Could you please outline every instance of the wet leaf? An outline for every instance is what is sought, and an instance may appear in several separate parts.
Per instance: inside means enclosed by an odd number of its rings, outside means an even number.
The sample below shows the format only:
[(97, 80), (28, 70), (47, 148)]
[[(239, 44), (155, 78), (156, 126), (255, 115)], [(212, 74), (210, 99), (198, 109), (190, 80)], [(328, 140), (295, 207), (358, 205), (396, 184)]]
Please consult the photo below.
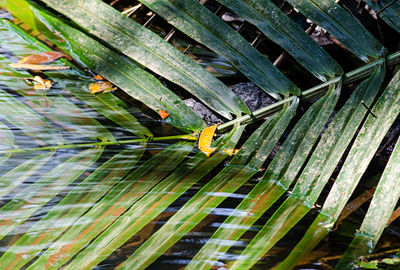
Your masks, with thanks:
[(166, 119), (170, 114), (168, 113), (164, 110), (159, 110), (159, 114), (162, 119)]
[(198, 148), (204, 153), (208, 156), (209, 156), (217, 149), (211, 147), (212, 139), (218, 124), (206, 128), (201, 132), (199, 140), (199, 144)]
[(39, 54), (27, 56), (23, 58), (18, 61), (18, 64), (32, 64), (36, 65), (41, 64), (48, 64), (53, 62), (65, 56), (63, 53), (55, 51), (49, 51), (51, 52), (46, 52)]
[(89, 87), (91, 94), (101, 93), (105, 93), (113, 91), (117, 89), (113, 84), (107, 81), (98, 81), (100, 82), (93, 83), (89, 85)]
[(40, 77), (41, 76), (36, 76), (33, 78), (27, 78), (26, 80), (28, 84), (33, 85), (34, 89), (37, 90), (47, 90), (51, 88), (53, 84), (54, 83), (50, 80), (47, 80)]
[(13, 63), (9, 65), (16, 69), (27, 69), (36, 71), (47, 70), (59, 70), (68, 69), (71, 67), (67, 66), (64, 66), (48, 65), (27, 64)]

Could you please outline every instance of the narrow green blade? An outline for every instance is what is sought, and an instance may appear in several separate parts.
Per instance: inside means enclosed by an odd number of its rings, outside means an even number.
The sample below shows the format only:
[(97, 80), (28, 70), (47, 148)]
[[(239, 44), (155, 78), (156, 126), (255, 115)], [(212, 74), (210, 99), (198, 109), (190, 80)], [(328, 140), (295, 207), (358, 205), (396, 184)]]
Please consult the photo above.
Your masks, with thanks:
[(83, 151), (63, 162), (47, 173), (34, 183), (28, 186), (15, 195), (14, 198), (0, 209), (0, 239), (1, 239), (23, 222), (60, 192), (60, 191), (77, 178), (98, 159), (102, 152), (102, 149), (97, 148)]
[[(347, 147), (356, 132), (358, 127), (367, 111), (361, 103), (363, 100), (369, 107), (379, 90), (384, 77), (384, 68), (379, 67), (370, 78), (359, 85), (343, 108), (338, 112), (323, 135), (291, 193), (289, 197), (278, 209), (246, 247), (241, 256), (242, 263), (237, 268), (246, 269), (250, 268), (254, 264), (278, 242), (313, 206)], [(255, 194), (261, 197), (259, 201), (259, 206), (248, 209), (259, 217), (265, 212), (266, 205), (271, 205), (269, 196), (263, 196), (267, 190), (258, 190)]]
[(6, 265), (10, 268), (15, 269), (19, 269), (25, 264), (39, 254), (41, 250), (46, 248), (72, 224), (117, 183), (131, 170), (143, 154), (144, 148), (139, 145), (136, 150), (135, 148), (122, 151), (105, 162), (73, 189), (54, 207), (39, 221), (34, 224), (17, 242), (4, 253), (0, 259), (0, 265)]
[[(189, 269), (210, 269), (217, 260), (221, 256), (228, 250), (235, 240), (238, 240), (277, 199), (285, 192), (300, 170), (325, 124), (332, 112), (340, 93), (340, 83), (338, 87), (331, 87), (330, 91), (322, 98), (315, 103), (297, 123), (283, 145), (278, 153), (274, 158), (263, 177), (244, 199), (234, 211), (217, 230), (206, 244), (202, 248), (187, 267)], [(231, 267), (238, 269), (247, 269), (248, 267), (242, 264), (259, 260), (257, 256), (252, 257), (245, 254), (237, 259), (239, 265), (235, 264)], [(215, 241), (218, 239), (223, 239), (229, 241)], [(239, 213), (249, 213), (247, 216)], [(257, 250), (252, 250), (253, 254)]]
[(393, 0), (378, 0), (380, 1), (362, 0), (365, 2), (376, 12), (382, 10), (380, 13), (380, 18), (381, 18), (390, 26), (400, 33), (400, 2), (396, 1), (393, 4)]
[(326, 81), (327, 77), (332, 78), (336, 75), (342, 75), (343, 71), (339, 64), (314, 41), (310, 36), (305, 33), (303, 29), (287, 16), (273, 3), (269, 1), (247, 0), (217, 0), (221, 3), (237, 14), (242, 18), (256, 26), (259, 29), (270, 39), (279, 45), (289, 53), (302, 65), (314, 75), (322, 81)]
[(211, 180), (197, 193), (165, 224), (134, 252), (132, 256), (119, 266), (122, 269), (144, 269), (165, 252), (169, 248), (197, 225), (219, 205), (223, 201), (254, 175), (262, 165), (288, 125), (294, 113), (298, 102), (294, 102), (290, 108), (285, 108), (280, 114), (268, 119), (253, 133), (230, 163), (218, 174)]
[(291, 93), (297, 95), (301, 94), (299, 89), (292, 83), (268, 60), (254, 48), (239, 34), (221, 20), (218, 17), (195, 0), (139, 0), (144, 4), (171, 24), (178, 29), (195, 40), (213, 50), (230, 61), (246, 76), (266, 92), (276, 96), (276, 92), (286, 95)]
[(400, 109), (398, 105), (400, 101), (400, 93), (398, 90), (400, 86), (400, 72), (398, 71), (389, 84), (372, 109), (373, 115), (369, 115), (365, 123), (361, 129), (331, 190), (320, 213), (300, 241), (285, 260), (278, 266), (278, 269), (290, 269), (294, 267), (299, 260), (309, 252), (326, 236), (333, 226), (350, 197), (376, 151), (380, 143), (399, 113)]
[(375, 58), (381, 57), (385, 48), (368, 31), (343, 8), (338, 4), (331, 0), (288, 0), (287, 2), (299, 10), (304, 15), (320, 26), (325, 29), (357, 56), (365, 62), (369, 61), (368, 56)]
[(181, 53), (168, 43), (156, 34), (145, 28), (106, 4), (98, 0), (72, 0), (67, 2), (60, 0), (41, 0), (51, 7), (64, 14), (79, 24), (92, 34), (104, 40), (111, 46), (158, 74), (183, 87), (201, 100), (211, 108), (226, 118), (231, 119), (230, 111), (239, 116), (242, 112), (249, 113), (247, 106), (228, 88), (222, 83), (196, 63)]
[(353, 264), (355, 260), (361, 256), (366, 256), (371, 254), (381, 235), (386, 226), (400, 196), (400, 182), (395, 180), (400, 179), (400, 141), (398, 141), (393, 151), (388, 163), (376, 189), (372, 200), (366, 215), (360, 228), (357, 232), (355, 237), (337, 265), (336, 264), (336, 269), (353, 269)]
[(64, 234), (47, 249), (41, 255), (28, 269), (58, 269), (88, 244), (123, 214), (133, 204), (155, 186), (179, 164), (190, 152), (193, 148), (193, 143), (178, 143), (171, 146), (144, 162), (123, 180), (119, 183), (86, 213), (77, 220), (71, 228), (64, 232)]

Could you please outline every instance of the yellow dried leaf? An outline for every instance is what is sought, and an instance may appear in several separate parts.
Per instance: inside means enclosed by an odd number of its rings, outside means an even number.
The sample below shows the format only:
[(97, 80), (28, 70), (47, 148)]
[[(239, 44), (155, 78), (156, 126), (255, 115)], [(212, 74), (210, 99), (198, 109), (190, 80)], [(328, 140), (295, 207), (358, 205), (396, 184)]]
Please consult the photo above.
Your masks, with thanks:
[(36, 76), (33, 78), (28, 78), (27, 81), (33, 84), (35, 90), (47, 90), (51, 88), (53, 84), (54, 83), (50, 80), (47, 80), (40, 77), (41, 76)]
[(211, 145), (214, 134), (218, 125), (218, 124), (206, 128), (201, 132), (199, 140), (199, 149), (208, 156), (209, 156), (217, 149), (215, 148), (211, 148)]
[(89, 89), (92, 95), (93, 94), (100, 93), (104, 93), (116, 90), (117, 88), (113, 86), (114, 85), (107, 81), (98, 81), (100, 82), (93, 83), (89, 85)]
[(59, 70), (67, 69), (71, 68), (68, 66), (64, 66), (48, 65), (42, 65), (28, 64), (24, 64), (14, 63), (9, 65), (12, 67), (18, 69), (27, 69), (36, 71), (47, 70)]

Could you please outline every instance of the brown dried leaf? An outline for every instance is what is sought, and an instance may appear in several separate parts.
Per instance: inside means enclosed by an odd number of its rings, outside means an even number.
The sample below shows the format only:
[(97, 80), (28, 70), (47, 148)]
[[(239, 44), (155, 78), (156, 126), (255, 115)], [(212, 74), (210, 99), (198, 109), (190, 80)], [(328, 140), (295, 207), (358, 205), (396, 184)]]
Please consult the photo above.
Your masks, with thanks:
[(214, 134), (218, 125), (218, 124), (211, 126), (206, 128), (201, 132), (199, 140), (199, 144), (198, 148), (204, 153), (208, 156), (209, 156), (217, 149), (215, 148), (211, 148), (211, 145)]
[(159, 114), (162, 119), (166, 119), (170, 114), (168, 113), (164, 110), (159, 110), (158, 114), (159, 112)]
[(48, 64), (53, 62), (57, 60), (62, 57), (65, 57), (65, 54), (55, 51), (51, 51), (53, 52), (46, 52), (39, 54), (27, 56), (23, 58), (18, 61), (18, 64), (31, 64), (35, 65), (42, 64)]

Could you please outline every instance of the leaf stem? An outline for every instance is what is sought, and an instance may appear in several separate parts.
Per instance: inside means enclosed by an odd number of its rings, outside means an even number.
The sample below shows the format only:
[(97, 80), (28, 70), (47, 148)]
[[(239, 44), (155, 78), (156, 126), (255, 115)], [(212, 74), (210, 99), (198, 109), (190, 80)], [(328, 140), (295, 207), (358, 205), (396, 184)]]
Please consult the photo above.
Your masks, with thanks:
[(0, 153), (6, 153), (7, 155), (34, 151), (53, 150), (73, 148), (81, 148), (99, 146), (118, 145), (135, 143), (146, 142), (150, 142), (172, 140), (189, 140), (196, 141), (198, 138), (194, 135), (188, 135), (180, 135), (160, 137), (146, 138), (140, 138), (127, 140), (123, 140), (114, 142), (106, 142), (106, 141), (94, 143), (71, 144), (40, 147), (34, 148), (14, 149), (12, 150), (0, 151)]

